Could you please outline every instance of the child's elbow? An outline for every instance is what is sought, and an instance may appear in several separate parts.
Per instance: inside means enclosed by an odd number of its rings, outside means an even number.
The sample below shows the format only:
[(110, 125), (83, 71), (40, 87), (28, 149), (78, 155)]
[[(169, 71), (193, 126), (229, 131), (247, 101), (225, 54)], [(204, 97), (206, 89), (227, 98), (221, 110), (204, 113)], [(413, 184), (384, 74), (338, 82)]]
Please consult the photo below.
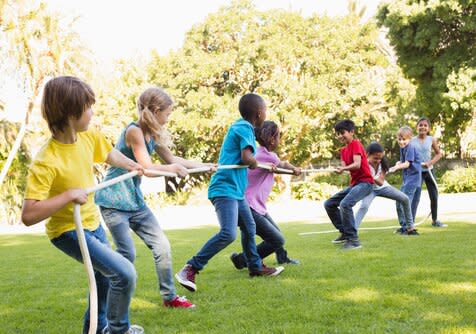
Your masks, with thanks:
[(26, 212), (22, 212), (21, 216), (21, 220), (24, 225), (27, 226), (31, 226), (37, 223), (37, 221), (31, 215)]

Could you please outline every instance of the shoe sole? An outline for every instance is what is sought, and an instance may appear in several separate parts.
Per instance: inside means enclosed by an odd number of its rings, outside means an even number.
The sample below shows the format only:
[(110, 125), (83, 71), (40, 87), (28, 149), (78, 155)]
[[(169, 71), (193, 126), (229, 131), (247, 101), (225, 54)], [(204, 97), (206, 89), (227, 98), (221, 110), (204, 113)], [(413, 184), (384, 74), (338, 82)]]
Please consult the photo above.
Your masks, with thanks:
[(285, 268), (283, 266), (279, 266), (275, 268), (277, 270), (272, 274), (268, 276), (272, 276), (271, 277), (277, 276), (282, 272), (283, 272)]
[(177, 273), (175, 276), (176, 280), (184, 287), (188, 290), (192, 292), (198, 291), (197, 290), (196, 284), (187, 280), (183, 280)]
[(345, 248), (343, 246), (342, 250), (346, 251), (347, 250), (353, 250), (362, 248), (362, 245), (358, 245), (360, 246), (356, 246)]
[(341, 244), (346, 242), (346, 240), (342, 240), (336, 241), (337, 240), (332, 240), (331, 243), (334, 244)]

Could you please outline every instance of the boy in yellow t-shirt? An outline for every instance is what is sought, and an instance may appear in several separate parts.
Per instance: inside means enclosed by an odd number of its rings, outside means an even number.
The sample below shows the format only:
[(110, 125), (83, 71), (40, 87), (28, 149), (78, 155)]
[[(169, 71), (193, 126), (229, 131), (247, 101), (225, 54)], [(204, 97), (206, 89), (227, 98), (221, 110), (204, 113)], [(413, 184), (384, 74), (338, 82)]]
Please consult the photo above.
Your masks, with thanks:
[[(94, 185), (93, 164), (106, 162), (114, 166), (128, 170), (142, 170), (141, 166), (115, 150), (100, 132), (88, 129), (93, 112), (91, 108), (95, 101), (94, 93), (88, 84), (74, 77), (62, 76), (53, 79), (46, 83), (41, 104), (43, 118), (47, 121), (52, 136), (37, 155), (30, 168), (22, 213), (22, 220), (27, 227), (50, 217), (46, 225), (47, 234), (54, 246), (78, 261), (82, 260), (73, 218), (73, 202), (82, 205), (81, 210), (86, 240), (94, 269), (97, 283), (98, 307), (98, 334), (103, 333), (134, 334), (143, 333), (142, 327), (129, 324), (129, 306), (135, 285), (136, 277), (134, 266), (125, 258), (111, 249), (104, 231), (99, 222), (97, 209), (94, 204), (93, 196), (88, 196), (85, 189)], [(89, 307), (85, 314), (83, 333), (87, 333), (89, 326)]]

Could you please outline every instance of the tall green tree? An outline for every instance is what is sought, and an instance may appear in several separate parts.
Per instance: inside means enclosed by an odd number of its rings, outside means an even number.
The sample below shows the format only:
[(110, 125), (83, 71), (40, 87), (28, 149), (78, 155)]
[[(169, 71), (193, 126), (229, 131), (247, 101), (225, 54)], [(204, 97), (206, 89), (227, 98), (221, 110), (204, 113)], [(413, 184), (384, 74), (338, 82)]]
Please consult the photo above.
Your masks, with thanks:
[(389, 71), (395, 71), (383, 53), (376, 48), (378, 29), (373, 22), (361, 24), (358, 10), (345, 17), (333, 18), (315, 15), (307, 18), (296, 12), (277, 10), (258, 12), (250, 1), (233, 1), (230, 5), (207, 17), (205, 21), (196, 25), (188, 32), (182, 48), (166, 57), (156, 56), (149, 67), (150, 79), (157, 84), (165, 87), (175, 98), (177, 105), (173, 129), (179, 138), (177, 149), (184, 155), (198, 156), (206, 160), (216, 161), (223, 136), (229, 124), (239, 116), (237, 110), (238, 99), (247, 92), (256, 92), (264, 96), (269, 104), (269, 118), (279, 121), (285, 135), (281, 155), (297, 164), (317, 163), (334, 156), (335, 148), (333, 125), (337, 120), (346, 117), (353, 118), (361, 129), (358, 134), (366, 141), (374, 138), (374, 129), (384, 129), (393, 119), (393, 110), (386, 97), (387, 79), (394, 80), (394, 76), (387, 76)]
[(406, 76), (412, 80), (417, 86), (417, 95), (418, 109), (420, 114), (429, 116), (432, 121), (442, 126), (443, 130), (443, 141), (449, 151), (460, 151), (460, 137), (476, 113), (476, 5), (476, 0), (436, 0), (432, 1), (410, 0), (397, 0), (385, 3), (379, 7), (377, 16), (379, 24), (388, 28), (388, 36), (398, 56), (398, 63)]

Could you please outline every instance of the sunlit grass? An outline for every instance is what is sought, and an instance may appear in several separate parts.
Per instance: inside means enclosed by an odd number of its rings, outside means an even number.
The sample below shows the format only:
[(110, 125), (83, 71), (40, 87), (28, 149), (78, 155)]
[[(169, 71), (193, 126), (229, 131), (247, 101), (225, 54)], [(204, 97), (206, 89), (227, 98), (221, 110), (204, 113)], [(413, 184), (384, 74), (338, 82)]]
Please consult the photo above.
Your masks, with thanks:
[[(131, 308), (131, 320), (145, 327), (147, 333), (402, 333), (455, 334), (476, 333), (476, 282), (475, 225), (467, 223), (452, 223), (448, 229), (433, 229), (426, 224), (419, 227), (420, 237), (411, 238), (394, 235), (392, 230), (364, 231), (360, 233), (363, 249), (344, 252), (329, 242), (335, 237), (335, 233), (300, 236), (301, 232), (330, 230), (329, 224), (292, 223), (280, 226), (286, 235), (286, 246), (291, 256), (302, 261), (300, 266), (287, 266), (281, 277), (249, 279), (247, 271), (236, 271), (231, 264), (228, 254), (241, 248), (238, 241), (216, 256), (197, 277), (198, 291), (193, 294), (177, 285), (178, 293), (186, 296), (198, 306), (195, 310), (173, 310), (163, 307), (158, 288), (151, 252), (136, 238), (138, 282)], [(84, 267), (53, 248), (45, 236), (33, 235), (0, 236), (0, 332), (29, 334), (38, 333), (79, 333), (87, 300), (87, 281)], [(179, 270), (183, 265), (217, 229), (204, 228), (186, 230), (166, 231), (172, 246), (175, 270)], [(365, 226), (393, 225), (393, 222), (366, 222)], [(273, 256), (265, 260), (268, 265), (274, 265), (275, 260)]]

